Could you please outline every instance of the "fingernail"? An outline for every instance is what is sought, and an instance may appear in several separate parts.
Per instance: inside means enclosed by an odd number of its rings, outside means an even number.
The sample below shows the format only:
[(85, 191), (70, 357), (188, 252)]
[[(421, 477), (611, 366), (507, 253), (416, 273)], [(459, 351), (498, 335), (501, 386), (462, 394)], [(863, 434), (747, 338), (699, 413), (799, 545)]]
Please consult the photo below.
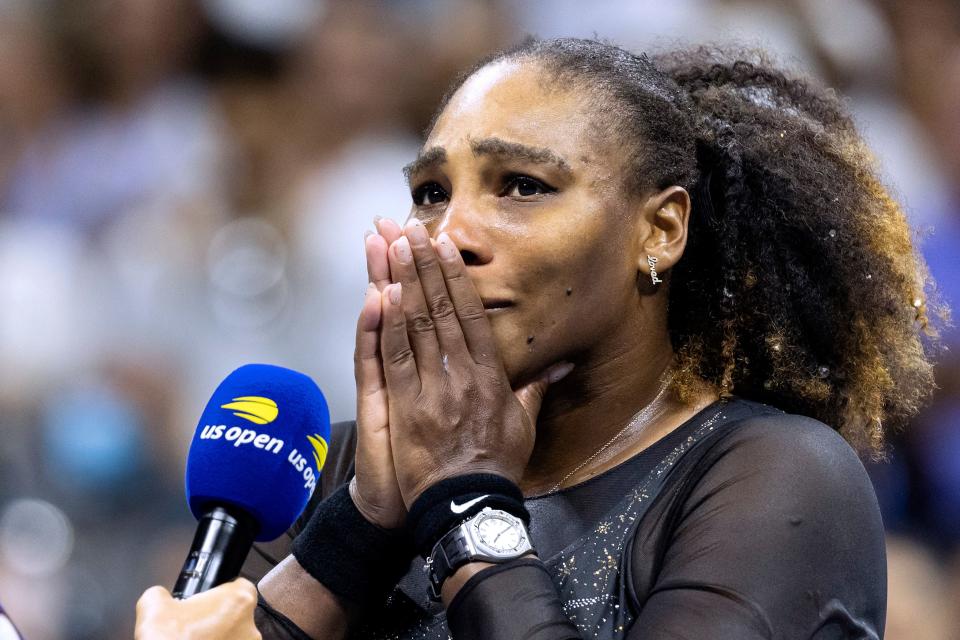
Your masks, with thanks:
[(557, 382), (565, 377), (574, 367), (573, 363), (566, 362), (558, 365), (553, 368), (548, 375), (548, 381), (552, 384)]
[(409, 242), (406, 236), (401, 236), (394, 244), (395, 252), (397, 259), (403, 264), (407, 264), (411, 263), (413, 259)]
[(370, 230), (365, 230), (364, 235), (364, 241), (372, 235), (373, 235), (374, 232)]
[(411, 218), (406, 225), (407, 235), (418, 244), (423, 244), (429, 242), (429, 236), (425, 227), (417, 218)]
[(446, 232), (442, 232), (437, 239), (438, 248), (437, 250), (441, 258), (448, 260), (454, 258), (457, 254), (456, 248)]
[(371, 293), (376, 291), (376, 286), (373, 282), (369, 282), (367, 287), (365, 291), (365, 297), (370, 295)]
[(389, 286), (388, 297), (391, 304), (395, 305), (399, 305), (401, 301), (402, 288), (400, 283), (394, 283)]
[(375, 226), (379, 224), (379, 223), (383, 218), (383, 216), (378, 215), (374, 215), (373, 222)]

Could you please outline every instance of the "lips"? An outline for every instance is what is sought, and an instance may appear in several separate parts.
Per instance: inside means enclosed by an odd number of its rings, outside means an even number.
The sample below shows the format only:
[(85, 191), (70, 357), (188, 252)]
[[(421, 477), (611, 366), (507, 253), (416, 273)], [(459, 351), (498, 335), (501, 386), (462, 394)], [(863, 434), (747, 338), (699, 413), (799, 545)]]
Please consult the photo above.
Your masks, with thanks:
[(488, 299), (482, 299), (484, 309), (489, 311), (491, 310), (504, 309), (513, 305), (512, 301), (504, 299), (490, 298)]

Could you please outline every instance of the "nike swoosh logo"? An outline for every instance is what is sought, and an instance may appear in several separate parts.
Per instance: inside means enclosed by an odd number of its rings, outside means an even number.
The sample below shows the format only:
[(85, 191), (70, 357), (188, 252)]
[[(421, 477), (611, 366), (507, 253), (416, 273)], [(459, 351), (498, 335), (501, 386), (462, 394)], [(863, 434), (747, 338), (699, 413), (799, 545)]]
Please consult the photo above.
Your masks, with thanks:
[(461, 505), (457, 505), (454, 501), (451, 500), (450, 507), (451, 511), (456, 514), (460, 514), (464, 512), (477, 503), (486, 498), (490, 496), (487, 494), (471, 500)]

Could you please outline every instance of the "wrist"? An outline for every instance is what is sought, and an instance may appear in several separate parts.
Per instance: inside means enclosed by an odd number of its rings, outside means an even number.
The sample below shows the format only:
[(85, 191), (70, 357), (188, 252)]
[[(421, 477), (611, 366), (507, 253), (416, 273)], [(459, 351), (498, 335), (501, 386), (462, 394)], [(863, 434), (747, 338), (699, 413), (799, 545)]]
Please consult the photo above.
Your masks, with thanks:
[(354, 507), (364, 519), (372, 525), (385, 530), (397, 530), (401, 529), (404, 523), (405, 513), (398, 515), (394, 513), (390, 514), (386, 514), (383, 509), (374, 506), (364, 498), (357, 485), (357, 480), (355, 475), (348, 485), (349, 496), (353, 503)]
[[(441, 595), (444, 606), (448, 607), (456, 596), (471, 578), (488, 568), (501, 566), (493, 563), (477, 561), (479, 562), (471, 562), (461, 566), (445, 581), (441, 589)], [(530, 552), (519, 559), (537, 559), (536, 552)]]
[(468, 580), (485, 569), (496, 566), (494, 563), (476, 561), (468, 563), (458, 568), (443, 584), (441, 588), (441, 595), (444, 606), (449, 606), (456, 595)]
[(407, 570), (415, 552), (403, 529), (386, 530), (365, 519), (350, 496), (349, 489), (345, 486), (320, 503), (307, 525), (293, 543), (292, 552), (298, 563), (316, 580), (337, 596), (357, 604), (372, 604), (385, 597)]
[[(489, 474), (474, 474), (445, 479), (426, 490), (409, 509), (408, 528), (417, 550), (427, 560), (424, 568), (431, 585), (431, 598), (441, 600), (445, 591), (452, 589), (454, 594), (471, 576), (489, 566), (505, 563), (529, 554), (532, 550), (526, 526), (529, 521), (529, 514), (524, 506), (522, 493), (516, 484), (500, 476)], [(448, 588), (447, 584), (458, 572), (462, 576)]]
[(478, 473), (447, 478), (431, 486), (420, 495), (410, 508), (407, 519), (407, 530), (418, 552), (426, 559), (439, 539), (460, 524), (488, 507), (504, 511), (523, 521), (525, 525), (529, 523), (530, 516), (523, 503), (523, 496), (517, 484), (502, 476), (485, 473)]

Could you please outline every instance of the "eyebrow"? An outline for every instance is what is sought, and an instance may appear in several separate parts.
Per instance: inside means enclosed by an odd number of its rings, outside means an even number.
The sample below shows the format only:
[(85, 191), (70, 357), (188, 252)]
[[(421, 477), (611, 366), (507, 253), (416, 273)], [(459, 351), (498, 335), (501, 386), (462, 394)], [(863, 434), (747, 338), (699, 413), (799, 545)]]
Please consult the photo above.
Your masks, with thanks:
[(485, 155), (498, 157), (504, 159), (518, 159), (537, 164), (549, 164), (566, 173), (571, 171), (570, 167), (564, 159), (549, 149), (534, 147), (507, 141), (494, 137), (472, 142), (471, 148), (475, 156), (481, 156)]
[[(549, 149), (529, 146), (504, 140), (496, 137), (492, 137), (470, 142), (471, 150), (475, 156), (491, 156), (503, 159), (516, 159), (538, 164), (545, 164), (550, 165), (563, 172), (569, 174), (571, 169), (568, 163), (561, 157)], [(415, 160), (403, 168), (403, 172), (408, 181), (413, 175), (430, 170), (445, 163), (447, 159), (446, 150), (442, 147), (433, 147), (425, 151), (421, 152)]]
[(432, 147), (431, 149), (420, 152), (415, 160), (403, 167), (403, 173), (408, 182), (412, 175), (423, 172), (446, 163), (446, 152), (444, 148), (440, 147)]

